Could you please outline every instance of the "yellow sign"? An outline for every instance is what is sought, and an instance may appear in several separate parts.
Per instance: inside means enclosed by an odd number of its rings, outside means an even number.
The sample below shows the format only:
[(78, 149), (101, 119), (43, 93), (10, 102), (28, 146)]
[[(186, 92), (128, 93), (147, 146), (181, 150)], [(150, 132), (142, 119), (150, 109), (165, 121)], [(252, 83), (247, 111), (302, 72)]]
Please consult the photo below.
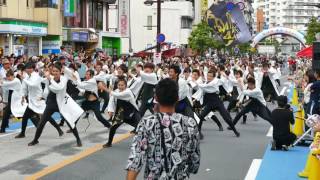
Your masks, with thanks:
[(208, 0), (201, 0), (201, 17), (204, 17), (206, 14), (206, 12), (208, 8)]

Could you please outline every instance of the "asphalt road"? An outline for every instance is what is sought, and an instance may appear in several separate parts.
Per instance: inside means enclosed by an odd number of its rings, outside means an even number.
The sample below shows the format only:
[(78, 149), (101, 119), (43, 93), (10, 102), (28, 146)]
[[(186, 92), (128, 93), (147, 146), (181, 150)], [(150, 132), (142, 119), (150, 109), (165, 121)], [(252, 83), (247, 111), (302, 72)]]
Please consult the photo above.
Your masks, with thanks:
[[(236, 138), (231, 131), (226, 130), (220, 133), (214, 123), (210, 121), (205, 121), (203, 133), (204, 131), (205, 138), (201, 143), (201, 165), (198, 174), (191, 176), (191, 179), (204, 180), (241, 180), (245, 177), (253, 159), (262, 159), (266, 147), (270, 140), (266, 135), (270, 127), (270, 125), (265, 121), (259, 118), (258, 121), (252, 121), (253, 117), (249, 116), (247, 125), (242, 125), (240, 122), (237, 127), (241, 134), (241, 138)], [(129, 152), (129, 150), (131, 139), (129, 139), (117, 144), (110, 148), (102, 150), (44, 177), (41, 179), (48, 180), (64, 179), (73, 180), (86, 180), (90, 179), (99, 180), (116, 180), (125, 179), (126, 171), (124, 170)], [(141, 179), (143, 172), (142, 170), (139, 180)]]

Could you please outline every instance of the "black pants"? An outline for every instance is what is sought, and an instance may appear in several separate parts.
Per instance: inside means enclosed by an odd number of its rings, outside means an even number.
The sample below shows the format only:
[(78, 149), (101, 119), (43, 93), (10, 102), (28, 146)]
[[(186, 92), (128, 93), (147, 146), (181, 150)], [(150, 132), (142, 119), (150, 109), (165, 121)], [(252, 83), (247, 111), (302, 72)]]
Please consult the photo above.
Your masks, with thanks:
[(99, 97), (101, 97), (104, 101), (101, 111), (102, 112), (104, 112), (108, 105), (109, 99), (109, 94), (107, 92), (103, 91), (104, 92), (99, 91)]
[(276, 145), (276, 149), (280, 149), (282, 148), (282, 144), (283, 145), (289, 146), (293, 144), (296, 139), (297, 138), (295, 134), (291, 133), (287, 134), (289, 135), (277, 137), (273, 137), (273, 138), (275, 141)]
[(194, 112), (192, 107), (188, 99), (186, 98), (178, 102), (178, 104), (177, 104), (175, 109), (176, 113), (179, 113), (189, 117), (194, 118)]
[(234, 119), (233, 124), (236, 125), (240, 118), (245, 115), (251, 111), (251, 112), (256, 114), (262, 118), (266, 120), (271, 124), (272, 124), (272, 122), (271, 113), (269, 109), (259, 101), (255, 99), (251, 99), (249, 103), (238, 113)]
[(103, 117), (100, 111), (100, 102), (98, 100), (92, 101), (87, 101), (87, 100), (82, 103), (82, 107), (85, 111), (92, 110), (94, 113), (98, 121), (102, 123), (105, 127), (109, 127), (111, 126), (109, 122)]
[(276, 79), (275, 81), (277, 82), (279, 87), (281, 86), (280, 81), (280, 79)]
[(23, 134), (24, 136), (25, 133), (28, 121), (28, 119), (31, 119), (32, 123), (37, 127), (40, 119), (39, 120), (39, 115), (32, 110), (28, 107), (27, 108), (23, 116), (22, 121), (21, 134)]
[(126, 123), (130, 125), (136, 129), (137, 125), (138, 125), (139, 121), (141, 118), (140, 113), (136, 112), (132, 118), (125, 118), (123, 121), (123, 122), (116, 123), (112, 125), (109, 132), (109, 136), (107, 144), (111, 145), (115, 134), (117, 129), (124, 123)]
[(153, 114), (154, 112), (153, 107), (153, 103), (149, 103), (147, 100), (143, 100), (142, 102), (141, 100), (141, 104), (139, 108), (139, 112), (141, 117), (143, 117), (146, 111), (148, 110)]
[(4, 109), (3, 113), (3, 117), (1, 126), (1, 130), (0, 130), (1, 132), (5, 132), (6, 127), (10, 124), (9, 123), (10, 115), (12, 114), (11, 109), (11, 103), (8, 103), (6, 107)]
[[(59, 110), (55, 108), (52, 109), (46, 108), (42, 116), (37, 128), (35, 136), (33, 142), (37, 142), (38, 141), (47, 122), (48, 121), (56, 128), (60, 135), (62, 132), (62, 131), (58, 124), (55, 121), (52, 117), (52, 114), (55, 112), (59, 112)], [(70, 129), (72, 129), (72, 133), (73, 133), (77, 141), (80, 141), (80, 138), (76, 127), (75, 126), (73, 130), (67, 120), (66, 122)]]
[(200, 114), (200, 118), (199, 129), (200, 131), (205, 117), (212, 111), (213, 111), (217, 110), (220, 114), (224, 120), (234, 132), (237, 132), (232, 122), (232, 119), (230, 114), (226, 109), (224, 106), (223, 102), (220, 100), (216, 100), (215, 102), (209, 103), (204, 106), (204, 108)]

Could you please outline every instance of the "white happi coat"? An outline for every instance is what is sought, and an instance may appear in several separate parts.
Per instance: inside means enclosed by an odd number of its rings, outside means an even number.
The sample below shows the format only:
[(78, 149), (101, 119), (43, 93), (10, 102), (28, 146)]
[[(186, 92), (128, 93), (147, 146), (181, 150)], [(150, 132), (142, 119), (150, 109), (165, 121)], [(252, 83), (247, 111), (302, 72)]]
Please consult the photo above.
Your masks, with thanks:
[(22, 86), (20, 81), (18, 78), (14, 78), (14, 80), (12, 81), (4, 81), (2, 85), (1, 85), (3, 89), (4, 90), (8, 92), (10, 91), (8, 90), (13, 90), (11, 98), (11, 110), (12, 114), (16, 117), (22, 117), (28, 105), (27, 103), (21, 104), (22, 96)]
[(31, 110), (38, 114), (43, 114), (43, 113), (45, 109), (46, 105), (45, 101), (41, 98), (43, 94), (42, 88), (41, 85), (42, 79), (37, 72), (34, 72), (30, 75), (23, 79), (22, 84), (23, 95), (28, 97), (28, 105)]
[(50, 81), (50, 85), (48, 84), (45, 89), (44, 96), (47, 97), (49, 93), (49, 91), (51, 91), (56, 94), (57, 102), (59, 110), (62, 115), (70, 125), (72, 129), (75, 127), (75, 123), (80, 117), (83, 113), (84, 112), (82, 108), (66, 93), (67, 83), (68, 79), (66, 77), (62, 76), (60, 78), (60, 82), (58, 83), (53, 80), (53, 77)]
[(207, 93), (219, 93), (219, 86), (221, 86), (223, 82), (219, 79), (218, 78), (214, 78), (213, 80), (205, 84), (198, 84), (199, 89), (198, 90), (196, 93), (194, 93), (192, 97), (197, 100), (202, 104), (203, 104), (203, 98), (206, 92)]
[[(268, 73), (268, 75), (270, 79), (274, 89), (277, 94), (278, 97), (279, 95), (280, 94), (276, 83), (273, 77), (274, 76), (274, 72), (269, 70)], [(263, 72), (259, 72), (258, 74), (257, 72), (257, 79), (258, 81), (256, 83), (256, 87), (260, 89), (261, 89), (262, 85), (263, 77)]]
[(117, 103), (117, 99), (123, 100), (128, 102), (132, 104), (136, 109), (137, 110), (138, 110), (138, 106), (137, 106), (135, 98), (132, 92), (128, 87), (127, 89), (121, 92), (117, 88), (116, 90), (111, 92), (110, 97), (110, 98), (107, 109), (108, 112), (116, 112)]

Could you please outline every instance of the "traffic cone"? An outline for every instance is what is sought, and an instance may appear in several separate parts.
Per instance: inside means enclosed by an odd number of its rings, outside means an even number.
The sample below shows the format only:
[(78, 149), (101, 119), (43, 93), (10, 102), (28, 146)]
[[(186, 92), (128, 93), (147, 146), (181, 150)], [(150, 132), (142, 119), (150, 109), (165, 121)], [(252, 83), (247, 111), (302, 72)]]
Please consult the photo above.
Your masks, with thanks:
[(299, 137), (299, 136), (303, 135), (304, 131), (304, 116), (303, 107), (302, 109), (300, 105), (298, 109), (298, 110), (295, 114), (295, 122), (293, 132), (295, 135)]
[(296, 88), (295, 89), (294, 87), (293, 92), (292, 98), (291, 105), (294, 106), (298, 107), (299, 105), (298, 98), (298, 94)]
[(302, 172), (298, 173), (298, 176), (304, 178), (308, 178), (310, 173), (312, 157), (313, 156), (311, 152), (310, 152), (308, 156), (308, 157), (304, 170)]
[(315, 151), (312, 151), (311, 161), (310, 166), (310, 171), (308, 180), (319, 180), (320, 178), (320, 161), (316, 156), (316, 155), (320, 155), (320, 149), (319, 149)]

